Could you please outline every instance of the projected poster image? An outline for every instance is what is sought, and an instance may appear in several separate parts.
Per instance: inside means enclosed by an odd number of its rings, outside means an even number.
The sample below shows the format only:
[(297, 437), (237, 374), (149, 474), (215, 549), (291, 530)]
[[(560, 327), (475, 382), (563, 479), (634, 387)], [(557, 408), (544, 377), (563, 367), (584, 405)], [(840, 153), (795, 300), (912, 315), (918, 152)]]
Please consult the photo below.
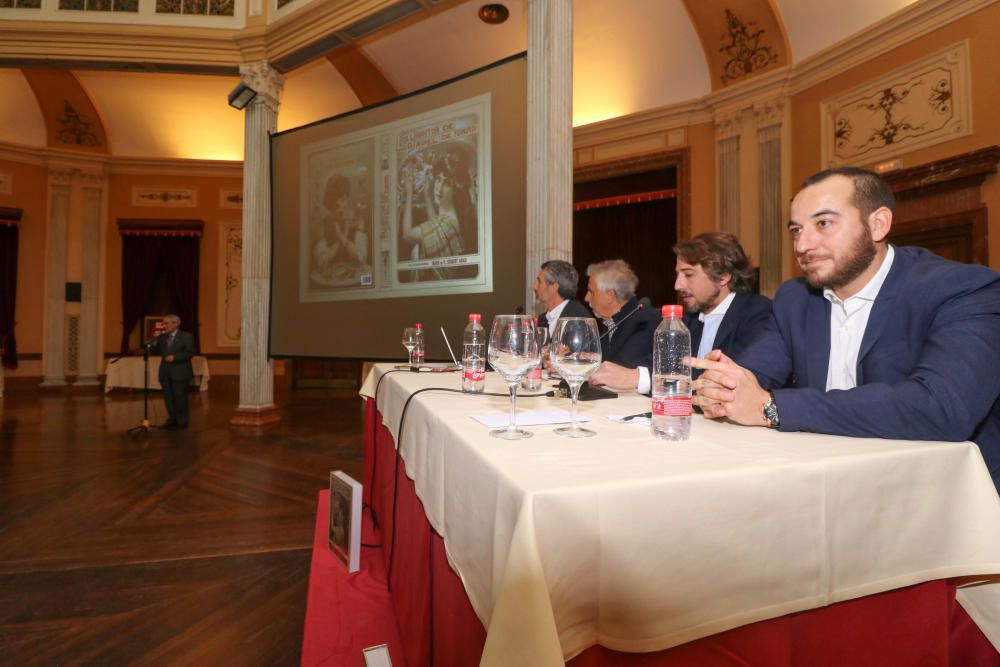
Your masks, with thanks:
[(373, 265), (374, 138), (333, 146), (308, 154), (304, 197), (307, 211), (302, 238), (305, 246), (300, 258), (304, 273), (302, 284), (306, 293), (314, 298), (345, 291), (368, 290), (374, 288)]
[(478, 259), (480, 228), (478, 216), (479, 183), (478, 164), (479, 119), (476, 114), (464, 114), (400, 133), (397, 139), (398, 193), (397, 279), (401, 283), (414, 283), (474, 279), (481, 269)]
[(299, 301), (309, 302), (388, 298), (492, 291), (489, 144), (489, 94), (408, 118), (304, 146), (301, 155), (300, 209), (301, 213)]

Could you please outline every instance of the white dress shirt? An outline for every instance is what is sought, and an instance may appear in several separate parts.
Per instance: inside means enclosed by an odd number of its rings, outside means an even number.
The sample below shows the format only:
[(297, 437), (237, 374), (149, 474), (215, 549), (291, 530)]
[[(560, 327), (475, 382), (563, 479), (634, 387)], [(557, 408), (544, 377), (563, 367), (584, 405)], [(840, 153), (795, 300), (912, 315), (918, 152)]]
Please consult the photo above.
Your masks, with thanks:
[(715, 339), (724, 317), (733, 302), (736, 293), (731, 293), (709, 313), (699, 313), (698, 318), (703, 324), (703, 329), (700, 341), (699, 346), (696, 352), (696, 357), (703, 357), (714, 348)]
[(855, 294), (843, 301), (837, 297), (832, 289), (824, 289), (823, 295), (831, 304), (830, 333), (830, 352), (826, 390), (837, 390), (850, 389), (857, 386), (857, 368), (859, 351), (873, 304), (886, 278), (894, 258), (894, 248), (889, 244), (887, 253), (878, 271), (864, 287)]
[[(702, 357), (713, 349), (715, 337), (724, 317), (735, 297), (735, 293), (731, 293), (708, 314), (699, 313), (699, 320), (704, 323), (703, 331), (696, 357)], [(639, 378), (637, 389), (638, 393), (648, 393), (651, 388), (650, 371), (647, 367), (638, 366)]]
[(558, 305), (545, 313), (547, 319), (550, 332), (553, 331), (555, 325), (569, 301), (568, 299), (564, 300)]

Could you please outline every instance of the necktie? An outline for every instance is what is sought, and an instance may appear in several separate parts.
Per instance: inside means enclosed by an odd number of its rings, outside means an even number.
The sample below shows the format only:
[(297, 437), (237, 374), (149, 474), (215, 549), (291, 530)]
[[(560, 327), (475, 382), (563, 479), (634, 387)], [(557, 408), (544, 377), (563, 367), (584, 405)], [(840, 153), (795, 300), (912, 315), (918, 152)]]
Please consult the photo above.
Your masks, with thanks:
[(168, 337), (167, 348), (167, 352), (171, 351), (175, 336), (175, 333), (171, 333)]
[(615, 330), (617, 325), (614, 319), (604, 319), (603, 322), (607, 330), (607, 335), (609, 342), (613, 336)]

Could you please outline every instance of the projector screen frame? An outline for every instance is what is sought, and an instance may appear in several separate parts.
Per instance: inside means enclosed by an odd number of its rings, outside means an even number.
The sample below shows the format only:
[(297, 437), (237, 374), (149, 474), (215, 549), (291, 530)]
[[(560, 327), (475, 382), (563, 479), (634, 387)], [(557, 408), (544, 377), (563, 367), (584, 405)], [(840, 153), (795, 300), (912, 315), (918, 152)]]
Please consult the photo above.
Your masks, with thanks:
[[(438, 330), (443, 324), (454, 345), (459, 340), (469, 312), (482, 312), (487, 321), (496, 313), (508, 313), (523, 309), (526, 207), (527, 57), (523, 52), (462, 75), (409, 94), (272, 135), (270, 144), (272, 197), (271, 235), (272, 241), (269, 312), (268, 359), (396, 359), (401, 352), (397, 328), (422, 320), (428, 333), (427, 359), (450, 359)], [(295, 293), (293, 307), (316, 306), (334, 307), (338, 314), (319, 317), (285, 318), (288, 309), (280, 304), (275, 285), (282, 282), (279, 272), (288, 268), (288, 261), (278, 257), (277, 236), (285, 231), (278, 220), (278, 188), (282, 178), (276, 158), (278, 141), (283, 137), (410, 100), (485, 73), (500, 69), (519, 60), (510, 73), (501, 75), (514, 85), (514, 94), (488, 97), (489, 103), (480, 135), (491, 151), (479, 151), (477, 172), (492, 201), (479, 200), (479, 209), (486, 208), (486, 215), (476, 216), (479, 230), (489, 220), (488, 233), (480, 233), (479, 249), (492, 292), (465, 293), (452, 287), (443, 296), (398, 295), (390, 298), (299, 303)], [(320, 345), (304, 346), (291, 343), (279, 330), (295, 332), (304, 330), (333, 331), (328, 325), (346, 319), (361, 324), (362, 339), (382, 339), (369, 346)], [(435, 104), (426, 113), (407, 112), (398, 117), (415, 127), (422, 120), (482, 95), (464, 93), (452, 96), (448, 104)], [(372, 303), (385, 302), (379, 312), (392, 321), (364, 330), (373, 310)], [(505, 174), (500, 176), (500, 191), (493, 161), (502, 166)], [(497, 269), (498, 259), (505, 266), (516, 266), (516, 270)], [(391, 215), (399, 215), (399, 207), (394, 205)], [(290, 279), (285, 274), (286, 299)], [(287, 178), (283, 184), (287, 195), (289, 182)], [(499, 213), (502, 229), (496, 228)], [(380, 121), (368, 127), (388, 124)], [(502, 118), (499, 126), (493, 119)], [(483, 159), (489, 152), (492, 160)]]

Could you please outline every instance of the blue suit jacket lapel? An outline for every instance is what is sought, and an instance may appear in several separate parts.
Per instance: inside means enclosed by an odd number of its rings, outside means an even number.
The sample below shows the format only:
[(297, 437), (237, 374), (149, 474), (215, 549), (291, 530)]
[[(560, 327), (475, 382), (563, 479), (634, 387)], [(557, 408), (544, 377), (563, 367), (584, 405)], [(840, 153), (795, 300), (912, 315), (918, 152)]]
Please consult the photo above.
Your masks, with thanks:
[(830, 350), (830, 312), (831, 304), (820, 293), (818, 298), (812, 298), (806, 321), (806, 333), (805, 340), (810, 342), (807, 357), (808, 378), (797, 378), (798, 386), (803, 387), (809, 387), (825, 390), (829, 364)]
[(908, 263), (907, 258), (897, 248), (892, 266), (873, 304), (859, 350), (856, 372), (857, 384), (864, 383), (863, 361), (878, 340), (882, 337), (889, 322), (899, 290), (899, 286), (904, 282), (901, 277)]
[(723, 318), (717, 331), (712, 345), (713, 349), (720, 349), (728, 343), (728, 339), (732, 336), (743, 316), (742, 311), (745, 303), (740, 294), (736, 294), (734, 299)]

